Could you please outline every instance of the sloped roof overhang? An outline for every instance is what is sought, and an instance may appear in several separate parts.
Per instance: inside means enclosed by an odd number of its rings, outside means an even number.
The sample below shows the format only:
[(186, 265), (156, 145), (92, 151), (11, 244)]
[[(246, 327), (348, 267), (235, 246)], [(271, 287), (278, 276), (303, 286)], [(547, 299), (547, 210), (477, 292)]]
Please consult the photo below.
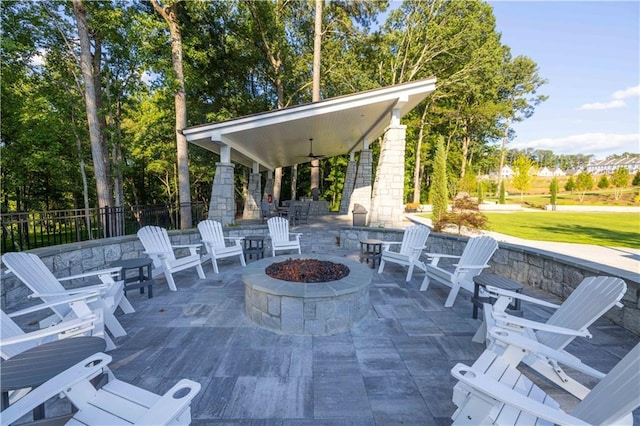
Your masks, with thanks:
[(372, 142), (383, 134), (390, 123), (393, 110), (399, 110), (399, 118), (404, 116), (435, 90), (436, 78), (430, 78), (329, 99), (307, 104), (247, 116), (221, 122), (200, 125), (187, 128), (183, 132), (189, 142), (219, 154), (222, 146), (227, 144), (231, 149), (231, 161), (251, 167), (255, 161), (260, 164), (261, 170), (309, 162), (310, 138), (313, 138), (313, 154), (331, 157), (361, 150), (363, 141)]

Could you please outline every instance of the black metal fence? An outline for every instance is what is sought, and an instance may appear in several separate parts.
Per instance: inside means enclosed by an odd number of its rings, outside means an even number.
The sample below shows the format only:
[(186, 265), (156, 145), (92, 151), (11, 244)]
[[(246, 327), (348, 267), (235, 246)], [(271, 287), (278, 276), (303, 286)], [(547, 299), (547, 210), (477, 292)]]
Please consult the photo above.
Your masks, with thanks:
[[(180, 222), (180, 209), (172, 206), (127, 206), (121, 207), (63, 210), (59, 210), (39, 212), (0, 213), (1, 235), (1, 252), (20, 251), (56, 245), (110, 237), (135, 234), (141, 227), (148, 225), (155, 225), (170, 229), (178, 229)], [(196, 223), (206, 218), (207, 211), (204, 203), (191, 203), (192, 223)]]

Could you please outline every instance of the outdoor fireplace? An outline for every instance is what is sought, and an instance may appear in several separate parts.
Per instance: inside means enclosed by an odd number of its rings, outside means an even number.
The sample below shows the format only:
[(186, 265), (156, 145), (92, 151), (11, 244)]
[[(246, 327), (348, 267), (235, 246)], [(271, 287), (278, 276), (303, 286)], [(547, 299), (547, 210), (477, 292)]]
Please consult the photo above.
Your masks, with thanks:
[[(243, 273), (243, 280), (245, 287), (245, 313), (249, 319), (260, 326), (287, 334), (328, 335), (346, 331), (361, 320), (369, 311), (369, 288), (372, 277), (371, 269), (364, 266), (357, 262), (343, 258), (323, 255), (299, 255), (295, 254), (267, 258), (248, 264)], [(348, 275), (338, 280), (310, 283), (287, 281), (268, 276), (265, 269), (275, 263), (283, 262), (289, 259), (311, 259), (343, 265), (348, 268)]]

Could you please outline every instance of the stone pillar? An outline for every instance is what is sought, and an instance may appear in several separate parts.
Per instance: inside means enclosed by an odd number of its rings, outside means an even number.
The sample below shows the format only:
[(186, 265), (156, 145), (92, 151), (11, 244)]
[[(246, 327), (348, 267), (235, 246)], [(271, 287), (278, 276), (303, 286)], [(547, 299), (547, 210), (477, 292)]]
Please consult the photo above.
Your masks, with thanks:
[(364, 149), (360, 152), (354, 188), (349, 204), (348, 213), (351, 215), (355, 204), (359, 204), (365, 207), (368, 212), (367, 217), (367, 224), (371, 215), (372, 174), (372, 152), (369, 150), (368, 143), (364, 143)]
[(371, 204), (369, 211), (369, 227), (402, 228), (404, 205), (403, 201), (404, 181), (405, 142), (406, 126), (399, 124), (399, 120), (393, 120), (386, 132), (381, 147), (380, 157), (373, 189)]
[(347, 167), (345, 179), (339, 211), (340, 214), (349, 214), (349, 206), (352, 193), (354, 189), (356, 173), (356, 163), (354, 153), (355, 152), (351, 152), (349, 162)]
[(267, 174), (266, 179), (263, 196), (263, 199), (269, 197), (267, 196), (271, 194), (273, 197), (274, 182), (273, 175), (273, 171), (271, 170), (267, 170)]
[(234, 167), (230, 160), (230, 146), (222, 145), (220, 155), (221, 161), (216, 164), (216, 169), (212, 187), (211, 199), (209, 208), (208, 219), (220, 221), (224, 225), (232, 224), (235, 220)]
[(259, 164), (254, 161), (252, 172), (249, 177), (247, 192), (244, 204), (243, 219), (261, 219), (261, 177), (259, 171)]

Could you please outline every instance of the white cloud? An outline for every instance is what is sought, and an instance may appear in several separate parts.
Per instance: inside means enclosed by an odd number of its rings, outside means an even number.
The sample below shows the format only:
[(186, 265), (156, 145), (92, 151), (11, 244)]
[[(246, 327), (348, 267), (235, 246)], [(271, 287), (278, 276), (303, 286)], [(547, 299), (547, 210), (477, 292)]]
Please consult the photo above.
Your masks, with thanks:
[(598, 133), (587, 133), (555, 138), (543, 138), (525, 142), (516, 140), (511, 144), (510, 148), (524, 149), (528, 148), (537, 149), (551, 150), (556, 154), (576, 154), (593, 155), (597, 158), (604, 158), (609, 155), (614, 154), (621, 154), (625, 152), (640, 153), (640, 133), (624, 134)]
[(627, 104), (622, 100), (615, 100), (608, 102), (599, 102), (584, 104), (578, 109), (585, 110), (601, 110), (617, 108), (623, 107)]
[(640, 96), (640, 85), (635, 86), (627, 88), (627, 89), (617, 91), (613, 93), (612, 97), (615, 99), (622, 99), (631, 97)]

